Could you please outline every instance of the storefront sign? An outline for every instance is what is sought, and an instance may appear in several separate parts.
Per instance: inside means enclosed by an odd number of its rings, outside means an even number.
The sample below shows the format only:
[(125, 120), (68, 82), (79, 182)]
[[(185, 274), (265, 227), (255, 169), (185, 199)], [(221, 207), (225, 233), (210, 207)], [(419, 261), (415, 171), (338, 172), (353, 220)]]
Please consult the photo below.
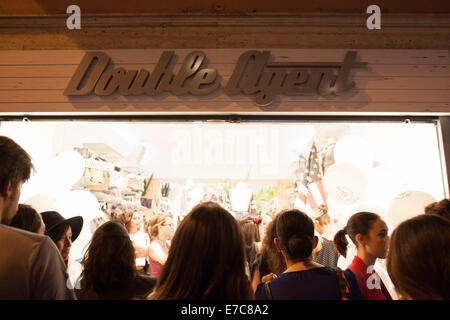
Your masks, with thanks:
[[(111, 60), (109, 56), (102, 52), (90, 52), (86, 53), (64, 92), (65, 96), (81, 96), (93, 93), (99, 96), (113, 95), (116, 91), (125, 96), (136, 96), (143, 95), (156, 96), (166, 91), (178, 96), (189, 94), (196, 96), (204, 96), (218, 90), (221, 85), (217, 78), (217, 70), (209, 68), (201, 68), (206, 56), (202, 51), (193, 51), (186, 56), (178, 73), (174, 74), (170, 65), (175, 51), (163, 51), (152, 73), (142, 68), (138, 70), (127, 70), (122, 67), (106, 70)], [(356, 62), (357, 51), (348, 51), (345, 56), (343, 62), (326, 62), (316, 63), (294, 62), (269, 62), (270, 51), (257, 51), (253, 50), (245, 52), (240, 56), (231, 76), (224, 87), (224, 91), (228, 96), (240, 94), (254, 95), (256, 103), (260, 106), (269, 106), (278, 94), (293, 95), (339, 95), (353, 88), (356, 84), (349, 79), (351, 68), (362, 68), (366, 66), (367, 62)]]

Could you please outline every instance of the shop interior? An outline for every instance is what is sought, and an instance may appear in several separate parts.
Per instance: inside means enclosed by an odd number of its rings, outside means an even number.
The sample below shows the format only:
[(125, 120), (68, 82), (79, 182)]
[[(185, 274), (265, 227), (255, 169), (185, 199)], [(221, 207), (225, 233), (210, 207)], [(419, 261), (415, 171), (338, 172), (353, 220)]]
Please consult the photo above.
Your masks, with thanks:
[[(322, 182), (334, 232), (342, 227), (353, 213), (360, 211), (372, 211), (382, 215), (391, 231), (401, 221), (419, 213), (417, 207), (446, 197), (438, 131), (436, 122), (375, 122), (310, 121), (294, 122), (253, 122), (233, 123), (218, 121), (4, 121), (0, 123), (0, 135), (9, 136), (21, 145), (31, 156), (36, 170), (32, 177), (22, 188), (20, 203), (32, 204), (38, 211), (56, 210), (66, 217), (83, 215), (85, 225), (78, 246), (74, 243), (71, 253), (80, 255), (92, 231), (91, 221), (108, 207), (120, 204), (138, 207), (143, 214), (143, 220), (154, 214), (171, 213), (175, 227), (195, 204), (212, 199), (224, 206), (236, 217), (246, 214), (263, 217), (290, 208), (298, 208), (310, 213), (311, 207), (302, 203), (300, 194), (308, 174), (307, 166), (315, 148), (317, 178)], [(401, 202), (407, 200), (410, 207)]]

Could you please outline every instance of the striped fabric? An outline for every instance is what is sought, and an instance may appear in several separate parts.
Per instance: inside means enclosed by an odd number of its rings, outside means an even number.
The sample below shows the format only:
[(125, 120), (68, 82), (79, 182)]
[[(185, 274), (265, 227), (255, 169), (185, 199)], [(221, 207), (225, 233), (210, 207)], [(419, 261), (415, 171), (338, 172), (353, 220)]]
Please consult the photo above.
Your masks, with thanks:
[(327, 204), (326, 196), (322, 181), (323, 175), (316, 146), (313, 142), (304, 172), (303, 179), (298, 188), (297, 198), (294, 207), (306, 213), (310, 212), (322, 204)]

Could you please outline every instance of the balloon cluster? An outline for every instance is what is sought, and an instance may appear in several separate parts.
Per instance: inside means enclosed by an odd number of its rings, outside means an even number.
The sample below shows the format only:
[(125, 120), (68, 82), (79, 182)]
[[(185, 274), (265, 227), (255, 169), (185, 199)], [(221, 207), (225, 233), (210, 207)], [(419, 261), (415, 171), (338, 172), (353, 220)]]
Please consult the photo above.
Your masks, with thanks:
[(326, 169), (323, 179), (324, 188), (331, 208), (344, 224), (353, 213), (364, 211), (369, 211), (377, 213), (383, 217), (391, 230), (403, 221), (418, 214), (423, 214), (425, 206), (435, 201), (433, 197), (425, 192), (409, 190), (400, 174), (386, 166), (374, 166), (374, 153), (369, 143), (359, 136), (352, 134), (347, 134), (339, 139), (334, 148), (334, 163)]
[(72, 190), (73, 186), (80, 180), (84, 173), (85, 169), (85, 162), (83, 157), (78, 152), (71, 150), (60, 152), (57, 157), (53, 159), (45, 169), (35, 175), (24, 186), (24, 196), (26, 196), (24, 203), (28, 204), (35, 208), (38, 212), (49, 211), (57, 211), (67, 219), (74, 216), (82, 216), (84, 223), (82, 230), (79, 236), (72, 246), (70, 254), (72, 259), (80, 259), (84, 254), (91, 237), (90, 221), (100, 213), (100, 206), (98, 200), (91, 192), (84, 190)]
[(24, 198), (24, 203), (31, 205), (39, 212), (48, 211), (57, 211), (66, 218), (80, 215), (83, 216), (85, 222), (89, 223), (98, 212), (100, 208), (96, 197), (88, 191), (82, 190), (71, 190), (74, 185), (80, 180), (84, 173), (85, 169), (85, 160), (78, 152), (71, 150), (67, 150), (58, 154), (55, 158), (51, 160), (48, 166), (31, 178), (24, 186), (23, 194)]

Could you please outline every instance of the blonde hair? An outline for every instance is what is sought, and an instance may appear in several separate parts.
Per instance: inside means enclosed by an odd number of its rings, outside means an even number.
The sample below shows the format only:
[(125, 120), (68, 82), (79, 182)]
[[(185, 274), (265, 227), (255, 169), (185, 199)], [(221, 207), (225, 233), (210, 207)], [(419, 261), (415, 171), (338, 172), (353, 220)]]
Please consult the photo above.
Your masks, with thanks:
[(324, 204), (323, 204), (321, 205), (320, 205), (313, 210), (313, 220), (317, 220), (319, 224), (323, 226), (326, 225), (330, 224), (330, 217), (328, 213), (328, 206)]
[(171, 219), (171, 217), (168, 213), (163, 215), (157, 215), (150, 218), (145, 227), (145, 229), (149, 235), (151, 239), (152, 240), (157, 239), (159, 235), (159, 227), (163, 225), (167, 219)]

